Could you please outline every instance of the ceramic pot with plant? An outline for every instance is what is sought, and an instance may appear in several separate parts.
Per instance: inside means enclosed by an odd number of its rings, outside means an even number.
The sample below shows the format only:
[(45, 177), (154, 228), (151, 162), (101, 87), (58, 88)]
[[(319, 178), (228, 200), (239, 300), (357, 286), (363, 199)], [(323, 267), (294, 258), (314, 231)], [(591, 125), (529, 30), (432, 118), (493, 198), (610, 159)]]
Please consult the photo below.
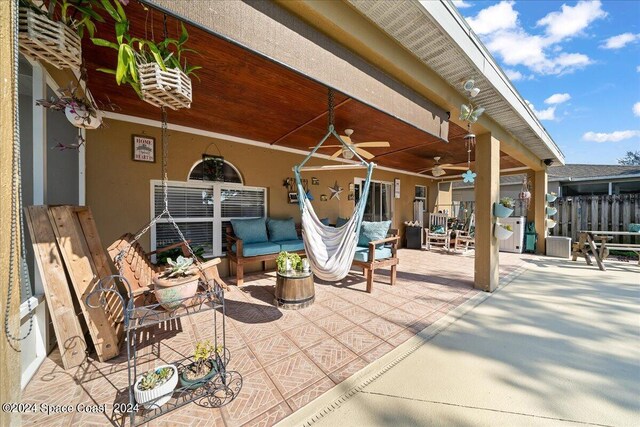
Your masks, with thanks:
[(494, 226), (494, 236), (499, 240), (504, 240), (508, 239), (513, 235), (513, 231), (512, 226), (507, 224), (505, 225), (497, 223)]
[(494, 216), (500, 218), (504, 218), (508, 217), (513, 213), (514, 209), (514, 200), (509, 197), (505, 197), (500, 199), (499, 203), (494, 205)]
[(178, 256), (174, 262), (171, 258), (167, 259), (168, 266), (163, 273), (153, 278), (154, 289), (154, 293), (159, 303), (167, 310), (174, 310), (182, 306), (188, 306), (190, 302), (190, 298), (196, 294), (198, 287), (199, 277), (197, 273), (197, 269), (193, 266), (193, 258)]
[(180, 375), (180, 380), (181, 386), (193, 390), (199, 388), (212, 378), (218, 371), (216, 360), (216, 352), (219, 356), (223, 350), (222, 346), (215, 348), (209, 340), (205, 340), (197, 343), (195, 349), (192, 363), (186, 366)]
[(78, 87), (71, 82), (67, 86), (58, 90), (58, 96), (53, 96), (49, 99), (38, 99), (35, 104), (51, 110), (64, 111), (66, 117), (75, 127), (87, 129), (96, 129), (102, 125), (103, 114), (91, 99), (83, 98), (78, 95)]
[(137, 379), (134, 385), (134, 394), (136, 402), (140, 404), (147, 409), (153, 409), (158, 408), (169, 401), (178, 382), (178, 373), (176, 367), (172, 365), (163, 365), (145, 373)]

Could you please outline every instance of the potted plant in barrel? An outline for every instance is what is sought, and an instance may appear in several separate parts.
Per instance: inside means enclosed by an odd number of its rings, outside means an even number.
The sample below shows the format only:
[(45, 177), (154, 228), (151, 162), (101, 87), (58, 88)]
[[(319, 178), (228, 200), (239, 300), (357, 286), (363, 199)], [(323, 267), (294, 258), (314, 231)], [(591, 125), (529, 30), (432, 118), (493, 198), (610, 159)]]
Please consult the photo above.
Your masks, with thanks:
[(514, 204), (514, 200), (509, 197), (504, 197), (496, 204), (494, 204), (494, 216), (501, 218), (505, 218), (510, 216), (513, 212)]
[(285, 251), (281, 251), (278, 256), (276, 260), (277, 265), (278, 273), (283, 274), (294, 271), (303, 271), (302, 258), (297, 254), (293, 253), (289, 253)]
[(185, 367), (180, 376), (180, 382), (182, 386), (188, 389), (195, 390), (203, 385), (212, 378), (218, 371), (218, 365), (216, 361), (217, 355), (221, 355), (223, 350), (222, 345), (215, 348), (209, 340), (205, 340), (197, 343), (194, 351), (193, 362)]
[(189, 304), (189, 298), (194, 296), (198, 290), (199, 277), (197, 273), (197, 269), (193, 265), (194, 259), (189, 257), (178, 256), (174, 262), (171, 258), (167, 259), (167, 267), (163, 273), (153, 278), (154, 289), (154, 293), (159, 303), (167, 310), (174, 310)]
[(137, 379), (134, 385), (134, 394), (136, 402), (148, 409), (154, 409), (163, 405), (169, 401), (176, 386), (178, 381), (177, 368), (172, 365), (163, 365), (155, 369), (148, 371)]

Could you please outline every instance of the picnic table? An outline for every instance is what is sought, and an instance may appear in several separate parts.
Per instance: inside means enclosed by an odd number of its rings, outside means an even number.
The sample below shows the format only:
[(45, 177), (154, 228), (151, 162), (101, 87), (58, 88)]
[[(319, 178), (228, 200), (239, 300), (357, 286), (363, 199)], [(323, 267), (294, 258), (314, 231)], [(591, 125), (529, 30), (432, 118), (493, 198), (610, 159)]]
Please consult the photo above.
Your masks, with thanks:
[(633, 236), (640, 237), (640, 234), (636, 232), (620, 231), (599, 231), (593, 230), (591, 231), (579, 231), (579, 241), (574, 246), (572, 253), (572, 258), (575, 262), (578, 256), (584, 257), (588, 265), (592, 265), (591, 256), (592, 254), (600, 270), (605, 271), (606, 269), (603, 263), (611, 250), (632, 251), (640, 256), (640, 243), (609, 243), (615, 236)]

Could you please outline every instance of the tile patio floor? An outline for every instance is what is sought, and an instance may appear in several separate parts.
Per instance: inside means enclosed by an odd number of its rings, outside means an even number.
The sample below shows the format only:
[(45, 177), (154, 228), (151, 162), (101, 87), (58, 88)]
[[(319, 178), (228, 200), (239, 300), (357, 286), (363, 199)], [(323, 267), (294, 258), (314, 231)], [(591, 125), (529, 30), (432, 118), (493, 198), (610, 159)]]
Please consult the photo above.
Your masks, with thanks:
[[(389, 286), (387, 272), (376, 273), (373, 294), (366, 294), (363, 275), (353, 273), (340, 283), (316, 282), (316, 302), (310, 307), (296, 311), (279, 309), (273, 306), (274, 273), (258, 274), (245, 278), (245, 287), (226, 293), (228, 320), (225, 340), (232, 356), (228, 368), (240, 372), (244, 380), (243, 388), (235, 400), (221, 409), (209, 409), (190, 404), (151, 422), (152, 426), (270, 426), (305, 405), (367, 365), (390, 351), (479, 292), (472, 288), (474, 267), (472, 255), (453, 255), (442, 252), (399, 250), (400, 262), (396, 286)], [(107, 404), (107, 414), (74, 413), (45, 416), (41, 414), (23, 414), (23, 425), (69, 426), (74, 425), (123, 425), (122, 415), (112, 413), (112, 403), (127, 401), (126, 354), (103, 364), (89, 357), (83, 366), (66, 371), (61, 366), (59, 355), (56, 349), (46, 360), (23, 392), (23, 401), (53, 404)], [(143, 338), (148, 344), (140, 353), (141, 369), (145, 370), (190, 355), (195, 341), (212, 337), (212, 311), (177, 320), (161, 329), (149, 331)], [(516, 269), (533, 256), (500, 253), (501, 278)]]

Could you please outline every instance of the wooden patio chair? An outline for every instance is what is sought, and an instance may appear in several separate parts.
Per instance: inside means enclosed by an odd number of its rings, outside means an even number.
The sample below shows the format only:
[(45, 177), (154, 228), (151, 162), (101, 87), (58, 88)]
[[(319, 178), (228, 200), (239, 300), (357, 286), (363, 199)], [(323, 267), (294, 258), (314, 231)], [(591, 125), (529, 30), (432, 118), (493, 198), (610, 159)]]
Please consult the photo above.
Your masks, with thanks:
[(396, 281), (396, 272), (399, 261), (397, 255), (397, 251), (400, 239), (398, 229), (390, 229), (385, 239), (369, 242), (368, 246), (365, 250), (360, 252), (365, 256), (358, 256), (358, 249), (363, 248), (358, 246), (356, 250), (356, 256), (352, 262), (352, 266), (357, 266), (362, 268), (367, 281), (366, 290), (370, 294), (372, 291), (373, 282), (375, 270), (381, 268), (390, 267), (390, 285), (393, 286)]
[(475, 225), (475, 214), (472, 212), (468, 219), (465, 223), (463, 229), (456, 231), (456, 235), (454, 243), (454, 251), (456, 252), (461, 249), (465, 252), (471, 247), (474, 248), (475, 246), (475, 235), (474, 231)]
[[(427, 250), (431, 250), (431, 245), (445, 247), (448, 252), (449, 251), (450, 239), (450, 231), (447, 224), (448, 218), (448, 214), (430, 213), (429, 218), (428, 226), (425, 230), (425, 242)], [(441, 226), (445, 233), (437, 233), (432, 230)]]
[[(190, 256), (187, 246), (182, 242), (178, 243), (150, 252), (146, 253), (141, 245), (137, 242), (132, 243), (134, 240), (134, 235), (130, 233), (126, 233), (108, 247), (108, 252), (115, 265), (115, 259), (122, 249), (128, 249), (121, 263), (122, 269), (121, 273), (128, 282), (130, 286), (137, 303), (144, 298), (142, 296), (149, 293), (152, 288), (152, 281), (153, 277), (161, 273), (163, 269), (151, 262), (151, 255), (158, 254), (176, 248), (181, 248), (184, 256)], [(221, 262), (220, 258), (215, 258), (202, 264), (204, 276), (202, 279), (207, 283), (216, 282), (225, 289), (228, 289), (226, 283), (220, 278), (217, 266)]]

